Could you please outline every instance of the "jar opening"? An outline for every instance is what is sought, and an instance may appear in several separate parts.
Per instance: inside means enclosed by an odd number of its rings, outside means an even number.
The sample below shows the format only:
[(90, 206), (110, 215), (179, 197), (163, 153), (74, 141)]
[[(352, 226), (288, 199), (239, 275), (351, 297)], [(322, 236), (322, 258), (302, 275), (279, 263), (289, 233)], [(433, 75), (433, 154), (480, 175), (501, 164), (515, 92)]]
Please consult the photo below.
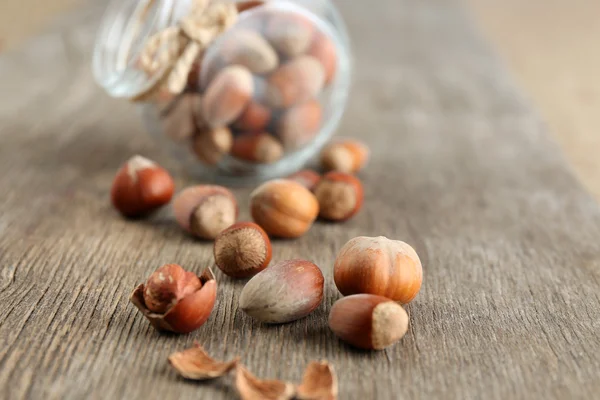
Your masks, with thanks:
[(93, 71), (95, 79), (112, 97), (132, 97), (150, 88), (160, 76), (160, 71), (150, 76), (136, 66), (139, 56), (148, 38), (156, 33), (176, 24), (187, 12), (191, 4), (191, 0), (112, 0), (109, 5), (104, 15), (97, 35), (93, 57)]

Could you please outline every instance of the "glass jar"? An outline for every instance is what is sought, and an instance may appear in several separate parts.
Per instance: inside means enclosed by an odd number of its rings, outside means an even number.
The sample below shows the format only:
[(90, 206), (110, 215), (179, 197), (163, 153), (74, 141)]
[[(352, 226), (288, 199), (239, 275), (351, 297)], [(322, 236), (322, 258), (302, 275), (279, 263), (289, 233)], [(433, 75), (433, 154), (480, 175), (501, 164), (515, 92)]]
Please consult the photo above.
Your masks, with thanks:
[(343, 21), (330, 0), (219, 1), (215, 0), (112, 0), (103, 19), (94, 49), (93, 68), (95, 79), (113, 97), (128, 98), (138, 103), (146, 128), (199, 178), (234, 185), (247, 184), (288, 175), (302, 168), (327, 142), (339, 123), (347, 101), (351, 70), (349, 41)]

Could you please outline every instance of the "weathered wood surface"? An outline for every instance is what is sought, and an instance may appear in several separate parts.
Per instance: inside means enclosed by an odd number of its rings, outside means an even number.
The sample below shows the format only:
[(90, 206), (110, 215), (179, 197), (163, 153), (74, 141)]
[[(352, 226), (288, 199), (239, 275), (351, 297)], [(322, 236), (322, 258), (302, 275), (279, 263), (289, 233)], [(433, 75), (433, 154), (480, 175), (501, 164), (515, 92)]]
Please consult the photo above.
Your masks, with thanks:
[[(447, 1), (381, 0), (374, 2), (339, 2), (354, 40), (357, 69), (352, 98), (340, 132), (367, 139), (373, 150), (373, 162), (363, 175), (367, 196), (364, 211), (346, 225), (318, 224), (301, 240), (275, 242), (275, 260), (301, 256), (314, 260), (326, 272), (326, 297), (322, 306), (307, 319), (281, 326), (262, 326), (236, 310), (241, 283), (219, 275), (218, 306), (205, 326), (191, 335), (158, 335), (128, 301), (129, 292), (161, 263), (174, 262), (199, 270), (211, 262), (211, 244), (196, 242), (182, 234), (166, 211), (147, 222), (125, 222), (110, 208), (107, 194), (116, 168), (132, 153), (142, 153), (174, 167), (143, 131), (130, 105), (107, 98), (93, 83), (89, 69), (89, 52), (99, 6), (60, 21), (64, 28), (40, 37), (21, 52), (0, 57), (0, 318), (0, 398), (147, 398), (215, 399), (235, 396), (230, 379), (202, 385), (181, 380), (166, 364), (167, 355), (198, 340), (216, 357), (242, 356), (244, 363), (259, 376), (299, 380), (307, 362), (327, 357), (338, 369), (341, 399), (487, 398), (595, 398), (600, 392), (600, 243), (600, 209), (574, 178), (528, 105), (457, 6)], [(332, 303), (339, 297), (330, 274), (335, 254), (344, 242), (357, 235), (383, 235), (412, 242), (424, 260), (424, 287), (410, 307), (411, 330), (399, 344), (387, 351), (370, 353), (354, 351), (334, 338), (325, 322)], [(247, 218), (247, 190), (239, 190), (243, 218)], [(192, 182), (180, 174), (179, 188)]]

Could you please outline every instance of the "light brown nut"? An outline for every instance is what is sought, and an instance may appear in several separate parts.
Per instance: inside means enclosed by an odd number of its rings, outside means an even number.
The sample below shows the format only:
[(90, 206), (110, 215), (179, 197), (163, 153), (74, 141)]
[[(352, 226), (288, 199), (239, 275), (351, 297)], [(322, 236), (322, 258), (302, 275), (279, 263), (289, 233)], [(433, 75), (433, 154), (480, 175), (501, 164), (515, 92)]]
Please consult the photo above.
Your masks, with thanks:
[(221, 43), (218, 50), (225, 64), (232, 65), (239, 65), (245, 67), (251, 72), (255, 74), (267, 74), (274, 70), (279, 65), (279, 59), (277, 54), (271, 45), (257, 32), (249, 29), (238, 28), (226, 33)]
[(274, 47), (283, 57), (290, 58), (296, 57), (306, 52), (310, 48), (314, 30), (314, 25), (307, 17), (295, 12), (289, 12), (277, 10), (270, 10), (267, 24), (265, 30), (265, 35)]
[(365, 166), (368, 161), (369, 155), (369, 150), (367, 146), (358, 140), (348, 139), (338, 139), (324, 148), (321, 153), (321, 163), (324, 169), (329, 171), (332, 170), (349, 173), (355, 173), (359, 171)]
[(262, 132), (243, 134), (235, 138), (231, 152), (232, 156), (242, 160), (257, 163), (269, 164), (278, 161), (283, 155), (283, 148), (279, 141), (267, 133)]
[(178, 352), (172, 353), (168, 358), (169, 363), (180, 375), (187, 379), (196, 380), (205, 380), (217, 378), (225, 375), (230, 371), (236, 368), (239, 361), (239, 357), (227, 362), (218, 361), (209, 356), (205, 350), (196, 342), (194, 347)]
[[(157, 330), (162, 331), (168, 331), (178, 333), (188, 333), (197, 329), (206, 322), (210, 315), (214, 306), (216, 298), (217, 286), (213, 273), (208, 267), (199, 277), (201, 285), (197, 286), (184, 285), (186, 294), (182, 296), (164, 313), (157, 313), (150, 310), (145, 303), (144, 296), (146, 289), (144, 284), (139, 285), (132, 293), (130, 300), (142, 313)], [(182, 274), (185, 280), (189, 279), (188, 274)], [(196, 289), (193, 292), (190, 288)]]
[(176, 98), (173, 102), (168, 105), (161, 114), (160, 119), (161, 128), (165, 135), (174, 141), (181, 142), (190, 139), (193, 135), (196, 128), (194, 124), (194, 105), (199, 96), (194, 94), (182, 94)]
[(269, 265), (272, 255), (271, 243), (265, 231), (259, 225), (249, 222), (241, 222), (233, 225), (221, 232), (216, 238), (214, 243), (213, 252), (216, 265), (227, 275), (234, 278), (245, 278), (253, 276), (263, 270)]
[(255, 100), (251, 100), (247, 107), (234, 124), (234, 128), (244, 131), (248, 131), (252, 132), (265, 130), (271, 119), (272, 113), (270, 109), (262, 104)]
[(414, 249), (404, 242), (381, 237), (357, 237), (347, 242), (338, 253), (334, 267), (334, 281), (339, 291), (344, 295), (365, 293), (383, 296), (402, 303), (408, 303), (413, 300), (420, 290), (422, 282), (422, 267), (420, 259)]
[(224, 187), (212, 185), (197, 185), (185, 189), (178, 195), (174, 201), (173, 208), (176, 220), (183, 229), (196, 236), (205, 239), (213, 239), (222, 231), (235, 223), (238, 213), (237, 203), (233, 193)]
[(322, 110), (319, 102), (315, 100), (311, 100), (305, 103), (297, 105), (285, 111), (278, 121), (277, 128), (278, 135), (285, 149), (297, 149), (307, 144), (315, 138), (321, 126), (322, 118)]
[(221, 69), (208, 86), (202, 101), (202, 108), (204, 118), (211, 127), (216, 128), (223, 127), (235, 121), (243, 112), (249, 103), (253, 93), (253, 78), (251, 73), (245, 67), (235, 65)]
[(402, 338), (407, 333), (409, 320), (406, 312), (400, 305), (385, 297), (368, 294), (360, 294), (341, 298), (332, 307), (329, 318), (329, 325), (332, 331), (342, 340), (358, 348), (380, 350), (392, 345)]
[(355, 215), (362, 208), (364, 194), (362, 184), (359, 179), (349, 174), (335, 171), (331, 171), (323, 176), (314, 191), (316, 197), (319, 203), (320, 210), (319, 217), (333, 221), (343, 221), (348, 219)]
[(239, 365), (236, 374), (236, 387), (242, 400), (291, 400), (294, 396), (295, 392), (295, 388), (292, 383), (278, 380), (260, 380), (248, 371), (243, 365)]
[(320, 32), (316, 32), (314, 36), (310, 47), (307, 54), (319, 60), (324, 69), (325, 77), (325, 85), (329, 85), (334, 80), (337, 70), (338, 63), (337, 58), (337, 53), (334, 42), (326, 35)]
[(233, 145), (233, 136), (229, 128), (224, 127), (222, 128), (210, 129), (199, 131), (197, 132), (192, 145), (194, 153), (200, 161), (208, 165), (216, 165), (225, 155), (229, 153)]
[(314, 361), (309, 364), (306, 369), (303, 377), (302, 384), (298, 386), (296, 397), (300, 400), (336, 400), (338, 395), (338, 385), (337, 378), (334, 367), (324, 360), (319, 362)]
[(297, 104), (304, 103), (317, 96), (324, 86), (324, 82), (325, 76), (323, 67), (319, 61), (313, 57), (309, 56), (302, 56), (292, 60), (281, 66), (268, 77), (266, 92), (266, 104), (273, 108), (287, 108)]
[(123, 216), (130, 217), (140, 217), (152, 212), (165, 205), (171, 200), (174, 190), (174, 183), (172, 178), (168, 172), (153, 161), (138, 155), (131, 158), (120, 168), (115, 177), (111, 190), (111, 201), (113, 205)]
[(266, 182), (252, 192), (250, 202), (251, 214), (255, 222), (261, 226), (268, 234), (279, 237), (290, 238), (300, 237), (310, 229), (319, 212), (319, 207), (316, 197), (306, 188), (294, 181), (279, 179)]
[(303, 260), (287, 260), (273, 265), (253, 277), (245, 286), (240, 295), (239, 306), (242, 311), (261, 322), (275, 324), (291, 322), (305, 317), (318, 307), (322, 300), (323, 296), (324, 279), (321, 270), (313, 263)]
[(286, 179), (294, 181), (300, 184), (308, 189), (308, 190), (313, 191), (321, 179), (321, 175), (314, 171), (309, 169), (305, 169), (297, 172), (287, 177)]

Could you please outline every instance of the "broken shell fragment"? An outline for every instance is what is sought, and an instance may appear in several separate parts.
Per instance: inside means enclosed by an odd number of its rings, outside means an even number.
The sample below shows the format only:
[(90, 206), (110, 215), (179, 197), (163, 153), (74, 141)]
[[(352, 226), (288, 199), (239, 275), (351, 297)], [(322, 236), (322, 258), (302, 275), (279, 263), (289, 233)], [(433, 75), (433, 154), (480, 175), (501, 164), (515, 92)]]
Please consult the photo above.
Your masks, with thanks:
[(203, 348), (197, 342), (193, 347), (180, 352), (175, 352), (167, 358), (172, 367), (182, 376), (187, 379), (196, 380), (205, 380), (217, 378), (223, 376), (236, 367), (239, 361), (239, 356), (227, 362), (218, 361), (209, 356)]
[(338, 384), (336, 375), (333, 367), (326, 361), (324, 360), (319, 362), (315, 361), (310, 363), (307, 367), (304, 374), (302, 384), (297, 389), (296, 397), (301, 400), (333, 400), (337, 399), (338, 391)]
[(261, 380), (256, 377), (242, 365), (237, 366), (236, 379), (236, 387), (242, 400), (287, 400), (292, 399), (295, 393), (295, 386), (291, 383), (278, 380)]

